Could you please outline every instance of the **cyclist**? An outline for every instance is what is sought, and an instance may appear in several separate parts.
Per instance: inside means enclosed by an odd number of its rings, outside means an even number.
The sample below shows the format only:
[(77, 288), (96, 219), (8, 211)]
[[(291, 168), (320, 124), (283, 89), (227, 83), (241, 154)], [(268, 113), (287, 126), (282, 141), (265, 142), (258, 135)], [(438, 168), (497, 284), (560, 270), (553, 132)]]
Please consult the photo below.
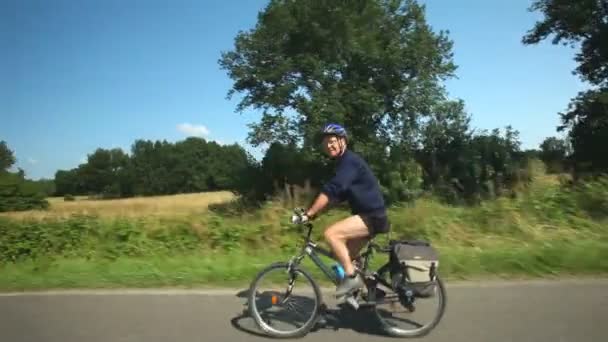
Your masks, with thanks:
[(324, 232), (324, 236), (336, 257), (343, 267), (345, 275), (342, 281), (336, 289), (336, 297), (347, 295), (364, 286), (362, 277), (356, 272), (351, 259), (355, 259), (368, 240), (376, 234), (389, 232), (389, 225), (384, 200), (377, 180), (367, 163), (357, 154), (347, 149), (347, 132), (340, 124), (331, 123), (324, 126), (322, 131), (323, 139), (323, 146), (327, 155), (336, 161), (336, 171), (334, 177), (325, 184), (309, 209), (305, 211), (300, 219), (302, 223), (313, 218), (330, 203), (334, 203), (348, 200), (352, 215), (329, 226)]

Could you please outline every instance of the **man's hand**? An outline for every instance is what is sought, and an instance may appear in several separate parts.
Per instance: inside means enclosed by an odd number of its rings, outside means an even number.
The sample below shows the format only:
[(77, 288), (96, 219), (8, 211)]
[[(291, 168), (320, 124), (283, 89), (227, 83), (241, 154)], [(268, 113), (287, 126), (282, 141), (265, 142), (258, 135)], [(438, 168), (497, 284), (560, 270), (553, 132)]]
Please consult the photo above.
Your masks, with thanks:
[(305, 214), (294, 214), (292, 217), (292, 223), (295, 224), (302, 224), (307, 222), (311, 219)]

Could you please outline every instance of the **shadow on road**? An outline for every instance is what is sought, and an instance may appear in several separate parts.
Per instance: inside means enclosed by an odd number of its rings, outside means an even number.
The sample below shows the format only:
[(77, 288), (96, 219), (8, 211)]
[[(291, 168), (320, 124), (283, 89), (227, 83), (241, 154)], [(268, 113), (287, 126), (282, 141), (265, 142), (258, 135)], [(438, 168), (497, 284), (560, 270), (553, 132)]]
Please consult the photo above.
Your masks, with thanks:
[[(313, 333), (324, 330), (330, 330), (337, 331), (341, 329), (348, 329), (360, 333), (381, 336), (387, 336), (379, 326), (377, 320), (369, 310), (363, 308), (356, 310), (345, 304), (339, 305), (335, 309), (323, 308), (324, 313), (320, 321), (309, 333)], [(255, 336), (271, 338), (263, 333), (254, 322), (247, 309), (245, 307), (242, 312), (231, 320), (231, 325), (238, 330)], [(237, 297), (246, 299), (248, 295), (248, 289), (237, 293)]]

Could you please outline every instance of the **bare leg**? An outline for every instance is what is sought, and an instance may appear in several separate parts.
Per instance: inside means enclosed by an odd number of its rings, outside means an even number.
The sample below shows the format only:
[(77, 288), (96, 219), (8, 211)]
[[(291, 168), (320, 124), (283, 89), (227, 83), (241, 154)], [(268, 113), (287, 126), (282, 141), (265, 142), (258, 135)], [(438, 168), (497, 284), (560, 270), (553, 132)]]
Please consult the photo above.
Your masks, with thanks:
[(369, 240), (369, 237), (364, 237), (360, 238), (355, 238), (348, 240), (347, 240), (346, 244), (349, 251), (349, 254), (351, 261), (357, 259), (361, 250)]
[[(346, 276), (354, 274), (354, 269), (349, 254), (349, 249), (347, 246), (347, 241), (353, 239), (361, 239), (369, 236), (369, 231), (365, 224), (359, 216), (355, 215), (337, 222), (329, 227), (324, 234), (325, 238), (330, 245), (337, 259), (343, 265)], [(357, 245), (362, 246), (359, 240)]]

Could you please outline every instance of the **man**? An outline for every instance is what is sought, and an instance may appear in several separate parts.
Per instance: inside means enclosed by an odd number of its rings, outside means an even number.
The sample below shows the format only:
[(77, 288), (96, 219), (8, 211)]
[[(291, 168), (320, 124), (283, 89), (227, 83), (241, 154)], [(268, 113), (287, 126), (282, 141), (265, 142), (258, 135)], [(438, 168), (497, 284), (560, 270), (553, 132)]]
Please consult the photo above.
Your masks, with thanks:
[(367, 163), (357, 154), (347, 149), (347, 134), (345, 129), (337, 124), (328, 124), (323, 129), (323, 146), (328, 156), (337, 162), (336, 172), (333, 178), (323, 186), (320, 193), (302, 218), (303, 222), (313, 218), (330, 203), (347, 200), (351, 208), (351, 216), (335, 223), (326, 229), (324, 236), (344, 269), (345, 275), (342, 282), (337, 288), (336, 297), (347, 295), (364, 286), (362, 277), (356, 273), (351, 258), (356, 257), (361, 249), (370, 238), (379, 233), (388, 233), (389, 227), (384, 200), (377, 180)]

